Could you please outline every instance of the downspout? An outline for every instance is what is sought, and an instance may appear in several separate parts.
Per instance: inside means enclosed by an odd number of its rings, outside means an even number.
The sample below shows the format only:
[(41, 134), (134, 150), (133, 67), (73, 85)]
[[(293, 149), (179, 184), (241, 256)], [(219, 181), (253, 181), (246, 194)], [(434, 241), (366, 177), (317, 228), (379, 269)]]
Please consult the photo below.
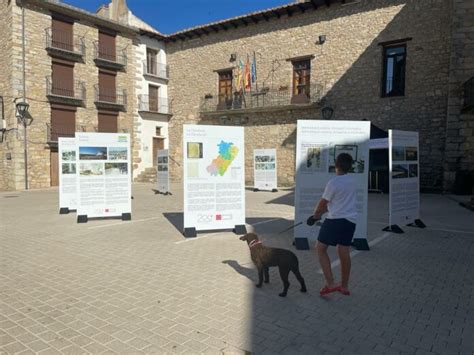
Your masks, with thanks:
[[(22, 10), (22, 65), (23, 87), (23, 102), (26, 102), (26, 63), (25, 54), (26, 50), (25, 37), (25, 13), (24, 0), (22, 0), (21, 4)], [(24, 120), (24, 148), (25, 180), (25, 190), (28, 190), (29, 186), (28, 181), (28, 148), (27, 133), (27, 129), (26, 120)]]

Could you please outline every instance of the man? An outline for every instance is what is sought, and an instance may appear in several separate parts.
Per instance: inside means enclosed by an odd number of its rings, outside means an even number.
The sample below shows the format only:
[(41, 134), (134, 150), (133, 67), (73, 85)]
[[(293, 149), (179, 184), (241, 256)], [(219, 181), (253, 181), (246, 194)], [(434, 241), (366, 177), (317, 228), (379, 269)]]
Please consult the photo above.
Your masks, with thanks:
[[(330, 293), (338, 291), (345, 295), (351, 295), (348, 286), (351, 266), (350, 249), (356, 226), (357, 213), (356, 208), (356, 188), (353, 176), (348, 174), (352, 167), (353, 161), (351, 156), (346, 153), (338, 154), (335, 164), (336, 172), (336, 176), (328, 182), (322, 197), (314, 211), (314, 219), (321, 219), (322, 215), (327, 212), (327, 216), (320, 230), (316, 247), (320, 263), (327, 284), (320, 291), (320, 295), (324, 296)], [(341, 283), (337, 285), (334, 281), (329, 258), (327, 252), (328, 246), (337, 246), (338, 253), (341, 267)]]

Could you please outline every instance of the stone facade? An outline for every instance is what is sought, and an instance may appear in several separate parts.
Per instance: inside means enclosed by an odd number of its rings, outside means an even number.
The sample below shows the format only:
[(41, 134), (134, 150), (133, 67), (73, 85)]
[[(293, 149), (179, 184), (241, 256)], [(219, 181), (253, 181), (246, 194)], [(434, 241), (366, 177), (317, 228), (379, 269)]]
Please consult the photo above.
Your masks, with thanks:
[[(207, 33), (188, 40), (183, 35), (174, 37), (167, 47), (170, 76), (169, 94), (173, 99), (173, 117), (170, 123), (170, 154), (180, 163), (182, 155), (182, 123), (238, 124), (244, 122), (246, 138), (247, 160), (246, 181), (252, 183), (252, 148), (278, 148), (278, 181), (281, 186), (294, 184), (294, 168), (296, 133), (296, 120), (306, 118), (321, 119), (321, 104), (334, 108), (333, 119), (348, 120), (369, 120), (384, 129), (417, 130), (420, 134), (421, 183), (423, 188), (441, 190), (443, 183), (443, 162), (445, 149), (451, 33), (453, 1), (439, 0), (366, 0), (345, 4), (336, 2), (332, 5), (254, 23), (249, 19), (247, 24), (216, 31), (209, 27)], [(242, 122), (236, 114), (224, 113), (227, 119), (202, 113), (200, 107), (201, 100), (208, 94), (217, 95), (218, 75), (213, 71), (234, 66), (228, 61), (232, 52), (245, 59), (255, 51), (257, 56), (258, 86), (291, 87), (292, 65), (286, 58), (310, 55), (314, 56), (311, 62), (311, 81), (322, 90), (320, 104), (306, 110), (289, 109), (256, 113), (252, 110), (239, 114), (246, 119)], [(407, 57), (405, 95), (400, 97), (381, 98), (382, 50), (381, 42), (406, 39)], [(181, 168), (171, 166), (171, 175), (174, 180), (181, 180)], [(326, 35), (326, 42), (321, 45), (315, 43), (320, 35)]]
[[(25, 28), (26, 50), (25, 56), (26, 70), (26, 96), (30, 105), (29, 112), (34, 121), (28, 128), (28, 157), (29, 187), (33, 189), (51, 186), (51, 150), (54, 146), (47, 143), (48, 128), (51, 118), (51, 107), (46, 95), (46, 76), (50, 76), (52, 71), (52, 59), (45, 49), (45, 29), (51, 27), (51, 12), (43, 7), (28, 3), (25, 7)], [(14, 1), (8, 2), (2, 1), (0, 15), (4, 21), (1, 30), (0, 48), (7, 48), (7, 52), (2, 52), (0, 58), (1, 68), (7, 68), (7, 72), (1, 71), (1, 84), (8, 83), (2, 93), (7, 92), (9, 96), (6, 102), (10, 103), (13, 97), (21, 97), (23, 92), (22, 65), (22, 10)], [(74, 63), (74, 78), (86, 83), (86, 98), (84, 107), (78, 107), (76, 113), (76, 131), (96, 131), (98, 126), (98, 110), (94, 103), (94, 85), (98, 84), (98, 68), (94, 61), (93, 42), (98, 40), (98, 32), (97, 23), (91, 23), (86, 18), (74, 22), (74, 35), (84, 36), (86, 51), (83, 62)], [(117, 34), (116, 41), (117, 48), (126, 48), (128, 60), (125, 70), (117, 73), (115, 86), (119, 89), (126, 89), (128, 98), (125, 112), (120, 112), (118, 118), (118, 131), (132, 133), (134, 120), (136, 120), (135, 67), (134, 63), (136, 31), (124, 27), (124, 31)], [(0, 145), (1, 160), (0, 165), (0, 189), (11, 190), (24, 189), (23, 129), (19, 126), (18, 135), (13, 132), (8, 133), (5, 142)], [(18, 127), (13, 106), (9, 104), (6, 114), (7, 129)], [(11, 161), (6, 158), (7, 154), (11, 156)], [(107, 27), (108, 23), (104, 21), (103, 26)]]
[(471, 171), (474, 177), (474, 113), (461, 110), (463, 104), (462, 100), (463, 92), (463, 84), (470, 78), (474, 77), (474, 1), (462, 1), (456, 0), (452, 16), (452, 25), (451, 60), (449, 70), (449, 89), (446, 138), (446, 146), (444, 172), (444, 177), (445, 189), (450, 189), (456, 178), (456, 172), (463, 171)]

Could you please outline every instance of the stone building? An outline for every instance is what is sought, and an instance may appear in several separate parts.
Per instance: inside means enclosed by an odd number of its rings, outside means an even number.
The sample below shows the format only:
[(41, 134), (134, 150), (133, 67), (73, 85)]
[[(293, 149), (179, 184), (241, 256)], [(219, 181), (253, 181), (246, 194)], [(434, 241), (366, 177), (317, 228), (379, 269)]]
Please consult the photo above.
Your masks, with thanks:
[[(369, 120), (381, 128), (420, 131), (421, 186), (426, 190), (437, 191), (451, 188), (458, 169), (474, 170), (473, 114), (468, 112), (472, 93), (472, 84), (465, 84), (474, 74), (473, 57), (473, 1), (441, 0), (372, 0), (350, 1), (308, 0), (197, 27), (170, 35), (167, 39), (167, 55), (170, 72), (169, 95), (173, 100), (173, 115), (169, 128), (171, 156), (181, 163), (182, 155), (182, 125), (188, 123), (244, 125), (246, 141), (246, 181), (252, 183), (252, 150), (256, 148), (277, 148), (280, 186), (294, 184), (296, 129), (297, 119)], [(237, 93), (238, 69), (241, 61), (253, 60), (255, 54), (258, 77), (249, 92)], [(174, 180), (181, 180), (181, 168), (173, 164), (170, 168)]]
[(57, 144), (58, 136), (74, 136), (75, 131), (98, 132), (133, 132), (136, 112), (136, 80), (135, 43), (138, 33), (136, 28), (67, 5), (58, 1), (20, 0), (6, 0), (0, 2), (0, 92), (4, 105), (2, 140), (0, 144), (0, 190), (25, 189), (23, 127), (17, 121), (14, 99), (25, 100), (29, 103), (29, 116), (31, 124), (27, 129), (28, 172), (29, 188), (42, 188), (56, 185), (58, 173)]
[(168, 68), (166, 60), (165, 43), (166, 36), (160, 33), (137, 17), (129, 9), (125, 0), (114, 0), (107, 5), (100, 8), (97, 13), (101, 16), (135, 27), (139, 30), (135, 43), (136, 47), (135, 54), (136, 87), (137, 101), (134, 129), (134, 159), (133, 176), (136, 181), (147, 182), (156, 180), (156, 166), (157, 150), (168, 148), (168, 123), (171, 116), (171, 108), (169, 103), (167, 90), (168, 78)]

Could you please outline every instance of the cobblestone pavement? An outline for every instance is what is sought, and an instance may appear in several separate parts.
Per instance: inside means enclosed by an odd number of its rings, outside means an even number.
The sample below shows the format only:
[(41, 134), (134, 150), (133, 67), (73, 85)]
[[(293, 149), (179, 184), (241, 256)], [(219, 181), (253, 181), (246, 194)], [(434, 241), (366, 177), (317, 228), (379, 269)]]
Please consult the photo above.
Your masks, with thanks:
[[(287, 299), (278, 297), (281, 285), (277, 270), (270, 271), (271, 284), (255, 289), (256, 275), (246, 245), (230, 232), (199, 235), (197, 239), (185, 240), (178, 230), (182, 221), (182, 192), (176, 187), (173, 196), (154, 195), (153, 186), (137, 184), (134, 188), (133, 221), (101, 220), (79, 225), (75, 223), (75, 214), (59, 215), (57, 189), (0, 194), (0, 352), (5, 353), (127, 353), (209, 353), (308, 354), (339, 353), (343, 354), (404, 353), (472, 354), (474, 350), (474, 291), (473, 287), (474, 249), (473, 214), (445, 196), (422, 195), (422, 217), (428, 229), (407, 228), (401, 236), (380, 231), (387, 222), (387, 195), (370, 195), (369, 238), (371, 252), (354, 252), (351, 297), (335, 294), (322, 299), (317, 293), (323, 282), (314, 251), (296, 251), (309, 290), (307, 294), (300, 293), (293, 276)], [(290, 232), (279, 236), (277, 232), (293, 224), (292, 190), (282, 190), (277, 193), (247, 191), (247, 220), (268, 244), (292, 248)]]

